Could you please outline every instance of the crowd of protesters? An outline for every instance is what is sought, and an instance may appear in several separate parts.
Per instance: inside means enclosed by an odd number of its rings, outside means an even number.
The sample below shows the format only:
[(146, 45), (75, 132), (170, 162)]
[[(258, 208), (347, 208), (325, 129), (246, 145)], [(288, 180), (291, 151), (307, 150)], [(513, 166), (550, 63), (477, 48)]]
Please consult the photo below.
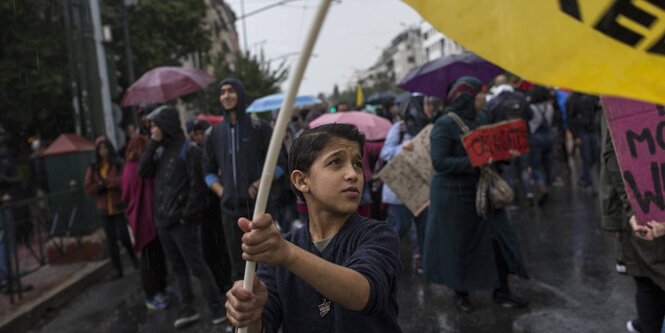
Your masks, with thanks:
[[(518, 238), (511, 224), (510, 211), (519, 207), (545, 205), (552, 188), (570, 183), (591, 196), (599, 193), (603, 203), (603, 226), (623, 245), (618, 261), (626, 273), (636, 277), (638, 318), (628, 324), (641, 332), (660, 332), (665, 310), (664, 224), (637, 225), (632, 216), (597, 96), (529, 85), (512, 76), (500, 75), (486, 88), (473, 77), (461, 77), (447, 91), (445, 100), (414, 93), (398, 102), (389, 100), (367, 109), (393, 123), (383, 140), (370, 142), (353, 126), (329, 124), (309, 130), (308, 125), (326, 110), (298, 110), (292, 118), (275, 170), (266, 215), (250, 222), (272, 131), (271, 124), (246, 113), (247, 99), (242, 82), (229, 78), (219, 83), (219, 101), (225, 119), (215, 126), (196, 118), (186, 123), (186, 137), (176, 107), (164, 106), (139, 111), (140, 123), (123, 150), (124, 165), (107, 139), (96, 140), (96, 159), (85, 177), (86, 190), (97, 197), (97, 206), (103, 218), (109, 253), (118, 278), (124, 274), (118, 241), (125, 247), (132, 263), (139, 270), (148, 309), (161, 310), (178, 301), (180, 309), (174, 325), (177, 329), (198, 320), (189, 274), (198, 278), (214, 325), (228, 320), (236, 327), (248, 326), (251, 331), (308, 331), (312, 327), (341, 329), (345, 332), (398, 331), (396, 293), (401, 267), (399, 260), (399, 239), (411, 244), (413, 268), (431, 283), (443, 284), (453, 290), (457, 308), (467, 313), (476, 309), (470, 293), (492, 289), (494, 302), (503, 307), (526, 307), (529, 302), (510, 290), (508, 274), (529, 278)], [(513, 204), (500, 208), (490, 206), (486, 214), (477, 214), (476, 196), (481, 170), (473, 166), (460, 138), (467, 129), (521, 118), (527, 124), (529, 152), (488, 166), (502, 175), (516, 193)], [(419, 149), (413, 139), (427, 127), (432, 127), (429, 136), (433, 173), (429, 208), (414, 214), (378, 176), (379, 171), (401, 152)], [(246, 259), (260, 263), (253, 293), (241, 288)], [(174, 276), (178, 291), (167, 288), (167, 271)], [(340, 102), (335, 111), (346, 112), (349, 104)], [(128, 225), (135, 243), (130, 243)]]

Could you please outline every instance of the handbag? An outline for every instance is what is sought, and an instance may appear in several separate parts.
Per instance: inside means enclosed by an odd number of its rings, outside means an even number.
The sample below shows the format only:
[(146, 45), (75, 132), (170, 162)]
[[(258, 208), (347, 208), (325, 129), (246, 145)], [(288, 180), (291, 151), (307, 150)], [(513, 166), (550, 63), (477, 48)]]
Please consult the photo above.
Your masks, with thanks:
[[(479, 216), (486, 216), (488, 209), (488, 200), (493, 209), (500, 209), (510, 204), (514, 198), (514, 193), (510, 185), (489, 165), (480, 166), (480, 177), (477, 185), (476, 198), (476, 211)], [(457, 124), (461, 129), (463, 133), (462, 137), (470, 132), (468, 127), (458, 115), (453, 112), (447, 113)]]

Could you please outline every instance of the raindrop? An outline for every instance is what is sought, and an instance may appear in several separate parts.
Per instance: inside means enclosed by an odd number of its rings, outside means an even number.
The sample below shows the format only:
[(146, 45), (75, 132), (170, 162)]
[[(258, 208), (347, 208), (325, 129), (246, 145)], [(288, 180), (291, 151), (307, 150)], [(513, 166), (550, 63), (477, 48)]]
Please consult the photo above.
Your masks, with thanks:
[(40, 71), (40, 67), (39, 54), (37, 50), (36, 53), (36, 60), (37, 70)]

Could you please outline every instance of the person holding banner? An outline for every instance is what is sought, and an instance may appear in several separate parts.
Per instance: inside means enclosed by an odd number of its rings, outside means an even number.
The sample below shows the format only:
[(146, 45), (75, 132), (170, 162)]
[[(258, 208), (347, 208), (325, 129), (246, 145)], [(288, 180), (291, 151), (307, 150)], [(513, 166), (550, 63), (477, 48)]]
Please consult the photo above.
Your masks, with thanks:
[[(443, 284), (455, 290), (457, 307), (464, 312), (470, 312), (475, 308), (469, 297), (469, 292), (494, 288), (493, 301), (504, 307), (524, 307), (529, 303), (510, 292), (507, 275), (512, 272), (523, 278), (528, 278), (517, 237), (505, 209), (497, 209), (490, 207), (486, 217), (479, 216), (476, 210), (476, 195), (480, 172), (478, 168), (474, 168), (461, 141), (462, 130), (449, 114), (445, 114), (436, 121), (430, 135), (432, 164), (435, 172), (431, 185), (430, 204), (430, 213), (426, 226), (424, 246), (424, 271), (426, 280), (434, 283)], [(488, 122), (483, 114), (478, 112), (480, 98), (476, 99), (481, 89), (481, 84), (478, 79), (466, 76), (459, 79), (453, 86), (448, 95), (446, 113), (454, 113), (472, 130)]]
[(629, 201), (614, 147), (606, 122), (602, 122), (601, 171), (599, 192), (601, 201), (601, 228), (610, 233), (617, 243), (616, 266), (619, 273), (626, 274), (634, 278), (636, 286), (635, 300), (638, 317), (627, 322), (627, 327), (630, 332), (660, 333), (662, 328), (665, 314), (665, 238), (661, 237), (665, 231), (665, 224), (649, 222), (645, 225), (638, 224)]
[(304, 131), (294, 142), (289, 155), (289, 172), (292, 185), (298, 194), (307, 204), (310, 219), (305, 226), (282, 237), (274, 224), (271, 216), (266, 214), (252, 221), (242, 218), (237, 222), (244, 232), (242, 239), (243, 259), (260, 263), (252, 292), (243, 288), (242, 281), (238, 281), (227, 294), (227, 316), (234, 327), (248, 327), (248, 332), (349, 332), (401, 332), (397, 319), (398, 309), (396, 295), (401, 267), (399, 257), (399, 238), (389, 223), (360, 216), (356, 211), (360, 202), (364, 183), (363, 160), (364, 135), (352, 124), (328, 124)]

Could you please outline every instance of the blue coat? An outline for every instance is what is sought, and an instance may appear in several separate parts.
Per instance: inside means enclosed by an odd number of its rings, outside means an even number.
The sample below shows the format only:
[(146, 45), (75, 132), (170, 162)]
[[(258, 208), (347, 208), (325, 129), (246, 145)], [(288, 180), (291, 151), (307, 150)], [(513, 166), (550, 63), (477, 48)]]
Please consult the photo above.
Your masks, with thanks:
[[(446, 114), (435, 122), (430, 136), (431, 144), (431, 157), (435, 173), (431, 184), (430, 201), (430, 213), (426, 228), (424, 250), (424, 273), (428, 281), (446, 285), (455, 290), (468, 291), (498, 288), (500, 284), (496, 263), (492, 239), (497, 239), (503, 256), (508, 264), (509, 271), (525, 278), (528, 276), (525, 270), (520, 248), (509, 218), (505, 210), (490, 209), (487, 218), (480, 217), (476, 212), (475, 203), (476, 189), (480, 173), (478, 169), (473, 167), (460, 139), (462, 132), (457, 124)], [(486, 119), (480, 113), (477, 118), (462, 118), (471, 129), (486, 123)]]

